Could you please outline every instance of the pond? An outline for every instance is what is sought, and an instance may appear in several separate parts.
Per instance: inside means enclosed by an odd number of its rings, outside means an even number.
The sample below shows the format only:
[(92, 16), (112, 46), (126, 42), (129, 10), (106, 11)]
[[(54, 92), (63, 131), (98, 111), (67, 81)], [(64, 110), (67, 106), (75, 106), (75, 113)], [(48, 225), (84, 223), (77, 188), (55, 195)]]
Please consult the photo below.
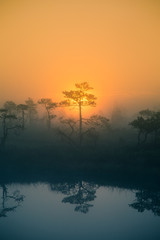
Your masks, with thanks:
[(81, 179), (75, 181), (52, 182), (18, 183), (0, 184), (0, 240), (7, 240), (13, 239), (18, 240), (49, 240), (53, 239), (60, 240), (67, 239), (82, 240), (93, 240), (102, 239), (119, 240), (123, 239), (138, 240), (160, 240), (160, 191), (147, 189), (132, 189), (99, 184), (93, 181), (88, 182)]

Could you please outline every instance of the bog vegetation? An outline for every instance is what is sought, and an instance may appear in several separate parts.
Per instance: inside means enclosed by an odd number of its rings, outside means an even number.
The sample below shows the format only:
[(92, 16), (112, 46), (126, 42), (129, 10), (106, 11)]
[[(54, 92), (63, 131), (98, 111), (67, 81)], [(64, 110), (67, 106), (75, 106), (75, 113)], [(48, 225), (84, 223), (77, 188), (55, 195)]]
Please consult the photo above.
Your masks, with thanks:
[[(51, 99), (47, 98), (38, 99), (36, 103), (32, 98), (29, 98), (23, 103), (18, 104), (10, 100), (3, 103), (0, 109), (0, 136), (0, 153), (3, 157), (10, 153), (12, 157), (16, 159), (25, 158), (34, 160), (39, 158), (39, 162), (46, 162), (46, 159), (57, 164), (61, 162), (68, 164), (69, 160), (74, 165), (77, 160), (82, 164), (83, 163), (97, 167), (97, 166), (114, 165), (119, 167), (122, 163), (126, 166), (135, 165), (148, 165), (159, 166), (160, 128), (160, 111), (155, 111), (147, 109), (142, 110), (133, 118), (129, 121), (124, 121), (124, 118), (119, 110), (114, 111), (110, 120), (107, 116), (96, 114), (84, 119), (83, 112), (84, 107), (92, 107), (96, 106), (96, 97), (92, 92), (92, 87), (86, 82), (75, 84), (75, 90), (63, 91), (64, 99), (60, 102), (55, 102)], [(63, 108), (68, 108), (72, 111), (77, 108), (79, 112), (78, 118), (67, 117), (63, 112)]]

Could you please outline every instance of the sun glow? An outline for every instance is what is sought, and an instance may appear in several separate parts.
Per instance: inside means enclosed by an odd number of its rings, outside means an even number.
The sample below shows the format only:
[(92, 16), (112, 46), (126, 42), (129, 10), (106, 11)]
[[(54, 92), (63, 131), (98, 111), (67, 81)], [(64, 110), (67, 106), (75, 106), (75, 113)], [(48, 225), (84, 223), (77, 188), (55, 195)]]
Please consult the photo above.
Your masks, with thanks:
[[(1, 53), (0, 66), (0, 75), (1, 101), (13, 100), (18, 103), (22, 102), (30, 96), (36, 101), (41, 98), (51, 98), (55, 102), (59, 102), (63, 100), (63, 96), (62, 91), (73, 89), (73, 84), (86, 81), (94, 88), (93, 93), (97, 98), (96, 103), (96, 107), (87, 107), (83, 109), (84, 114), (88, 114), (96, 111), (108, 114), (114, 105), (124, 105), (129, 109), (140, 108), (151, 103), (154, 104), (159, 98), (160, 90), (160, 65), (159, 61), (160, 51), (160, 34), (159, 30), (160, 16), (160, 5), (154, 1), (148, 1), (145, 5), (143, 0), (135, 1), (134, 6), (130, 1), (126, 4), (117, 0), (111, 1), (92, 1), (88, 0), (84, 1), (78, 0), (65, 2), (64, 0), (54, 1), (47, 0), (43, 1), (30, 0), (26, 1), (1, 1), (0, 11), (0, 24), (1, 30), (0, 49)], [(72, 114), (68, 107), (65, 111)], [(74, 108), (75, 115), (79, 109)]]

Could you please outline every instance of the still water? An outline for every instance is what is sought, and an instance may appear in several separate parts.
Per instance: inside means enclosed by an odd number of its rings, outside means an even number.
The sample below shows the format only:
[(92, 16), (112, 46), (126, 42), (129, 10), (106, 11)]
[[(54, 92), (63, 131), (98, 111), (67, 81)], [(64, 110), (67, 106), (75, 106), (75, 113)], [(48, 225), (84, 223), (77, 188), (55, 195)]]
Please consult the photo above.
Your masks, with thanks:
[(160, 240), (160, 192), (156, 191), (127, 189), (107, 186), (98, 185), (94, 183), (82, 181), (78, 181), (74, 183), (56, 183), (14, 184), (0, 184), (0, 240), (9, 240), (13, 239), (18, 240), (49, 240), (53, 239), (58, 240), (68, 239), (81, 240), (107, 240), (105, 239), (114, 240)]

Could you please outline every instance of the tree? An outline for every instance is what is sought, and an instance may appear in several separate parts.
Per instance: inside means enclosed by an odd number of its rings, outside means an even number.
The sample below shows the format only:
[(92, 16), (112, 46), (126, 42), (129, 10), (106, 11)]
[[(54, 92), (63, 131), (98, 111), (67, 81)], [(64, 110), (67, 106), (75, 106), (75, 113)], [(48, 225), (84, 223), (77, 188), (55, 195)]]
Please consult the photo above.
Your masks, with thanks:
[(100, 127), (108, 129), (110, 128), (109, 121), (109, 119), (101, 115), (95, 114), (96, 115), (92, 115), (89, 119), (86, 120), (86, 124), (92, 127), (97, 128), (95, 127)]
[(21, 116), (20, 115), (21, 126), (24, 131), (25, 125), (25, 114), (28, 109), (28, 106), (25, 104), (20, 104), (18, 105), (17, 106), (17, 110), (20, 114)]
[(131, 126), (138, 130), (138, 144), (145, 143), (149, 134), (154, 133), (154, 142), (156, 145), (158, 137), (158, 136), (160, 132), (160, 112), (158, 111), (159, 112), (152, 111), (148, 109), (140, 111), (136, 119), (129, 123)]
[(80, 181), (69, 183), (50, 184), (50, 187), (52, 191), (56, 191), (61, 192), (66, 195), (68, 196), (64, 198), (63, 198), (62, 202), (65, 203), (75, 204), (76, 206), (74, 210), (77, 212), (80, 212), (85, 214), (89, 212), (90, 207), (93, 207), (93, 204), (89, 204), (95, 200), (96, 196), (96, 190), (98, 189), (98, 185), (93, 183), (85, 182), (81, 180)]
[(129, 206), (137, 210), (139, 211), (137, 212), (144, 212), (145, 210), (152, 211), (154, 215), (159, 216), (160, 216), (160, 193), (159, 191), (141, 190), (137, 192), (136, 193), (136, 200), (131, 204), (129, 204)]
[[(7, 213), (13, 211), (15, 211), (16, 208), (20, 206), (21, 206), (21, 204), (24, 200), (24, 195), (21, 195), (19, 191), (17, 190), (15, 191), (11, 194), (8, 193), (8, 190), (6, 186), (4, 185), (6, 184), (1, 184), (0, 186), (2, 189), (2, 206), (0, 208), (0, 217), (7, 217)], [(13, 201), (8, 201), (11, 200)]]
[(33, 99), (29, 98), (25, 101), (25, 102), (27, 106), (28, 110), (29, 123), (31, 124), (32, 122), (35, 118), (37, 114), (37, 108), (36, 110), (37, 106), (37, 105), (38, 104), (34, 103)]
[(92, 139), (94, 143), (94, 147), (96, 147), (98, 138), (98, 134), (99, 136), (97, 129), (99, 128), (100, 130), (100, 128), (104, 130), (109, 130), (110, 128), (109, 119), (101, 115), (95, 114), (97, 115), (93, 115), (88, 119), (86, 119), (85, 124), (89, 127), (85, 133), (83, 134), (88, 134), (86, 135)]
[(12, 114), (9, 114), (7, 109), (0, 109), (0, 118), (2, 122), (2, 135), (1, 144), (4, 148), (5, 147), (6, 139), (7, 141), (8, 132), (11, 130), (19, 128), (20, 126), (19, 127), (16, 123), (15, 125), (15, 120), (17, 120), (17, 119), (16, 115)]
[(8, 111), (8, 115), (9, 114), (12, 115), (10, 114), (15, 114), (17, 109), (17, 105), (12, 101), (6, 101), (3, 106), (5, 110), (6, 109)]
[(67, 142), (76, 148), (78, 148), (77, 144), (75, 140), (77, 133), (76, 135), (77, 131), (77, 121), (75, 119), (71, 118), (69, 118), (59, 117), (59, 120), (61, 124), (60, 127), (57, 128), (57, 132), (60, 137), (61, 137), (61, 141), (63, 141)]
[(47, 126), (49, 130), (51, 127), (51, 120), (55, 118), (57, 116), (53, 114), (53, 110), (57, 107), (58, 107), (58, 104), (52, 101), (52, 99), (47, 98), (43, 98), (39, 100), (38, 103), (38, 104), (42, 105), (45, 109), (47, 114)]
[(77, 106), (79, 109), (79, 132), (80, 146), (82, 143), (82, 120), (83, 122), (82, 113), (82, 107), (91, 106), (93, 106), (92, 107), (96, 105), (95, 101), (97, 98), (92, 94), (91, 94), (87, 92), (93, 89), (93, 88), (88, 85), (90, 84), (86, 82), (82, 82), (84, 83), (75, 84), (76, 90), (64, 91), (63, 90), (64, 97), (67, 99), (61, 102), (60, 101), (60, 106)]
[[(17, 113), (17, 106), (15, 102), (11, 101), (6, 101), (3, 106), (3, 109), (7, 110), (7, 114), (11, 116), (11, 115), (15, 115), (16, 117)], [(13, 119), (11, 118), (9, 118), (9, 119), (10, 125)]]
[(152, 117), (152, 126), (154, 134), (154, 144), (156, 145), (158, 141), (158, 137), (160, 136), (160, 111), (157, 112), (156, 111)]
[(75, 120), (72, 118), (66, 118), (66, 119), (62, 117), (59, 118), (59, 119), (62, 124), (66, 126), (67, 129), (68, 127), (70, 131), (69, 132), (69, 137), (71, 137), (75, 131), (76, 124), (76, 120)]

